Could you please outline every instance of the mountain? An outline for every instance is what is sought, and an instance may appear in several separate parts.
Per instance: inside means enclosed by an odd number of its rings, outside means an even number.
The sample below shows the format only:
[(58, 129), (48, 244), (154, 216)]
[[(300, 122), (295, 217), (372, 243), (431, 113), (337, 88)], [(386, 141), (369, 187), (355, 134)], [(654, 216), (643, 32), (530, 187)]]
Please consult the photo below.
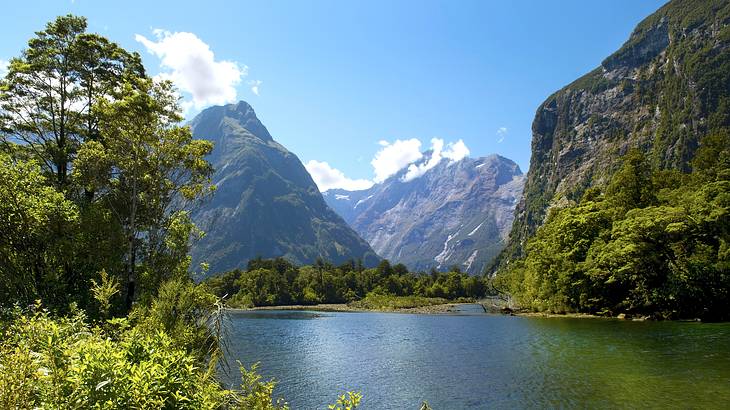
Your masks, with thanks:
[(622, 47), (603, 61), (599, 67), (553, 94), (538, 108), (533, 122), (532, 156), (523, 195), (517, 207), (515, 220), (508, 245), (500, 259), (502, 263), (524, 254), (524, 243), (545, 220), (548, 208), (577, 201), (589, 187), (605, 185), (621, 164), (621, 157), (632, 148), (637, 148), (648, 155), (653, 165), (661, 169), (690, 170), (692, 158), (703, 137), (730, 125), (730, 1), (675, 0), (668, 3), (639, 24)]
[(513, 211), (523, 187), (524, 178), (517, 164), (510, 160), (496, 155), (477, 159), (465, 158), (457, 162), (443, 160), (419, 177), (404, 182), (407, 168), (366, 190), (356, 191), (333, 189), (324, 193), (326, 202), (336, 211), (366, 240), (380, 256), (396, 263), (402, 263), (415, 270), (445, 269), (455, 265), (470, 273), (481, 273), (486, 265), (502, 250), (513, 220)]
[(298, 158), (274, 140), (264, 125), (260, 122), (251, 106), (243, 101), (235, 104), (207, 108), (194, 118), (190, 125), (195, 138), (204, 138), (214, 142), (214, 148), (208, 159), (216, 170), (212, 179), (217, 188), (213, 196), (192, 214), (194, 222), (207, 234), (192, 247), (193, 267), (202, 261), (210, 264), (209, 273), (213, 274), (245, 266), (248, 260), (260, 256), (265, 258), (282, 256), (297, 264), (312, 263), (319, 257), (337, 264), (350, 259), (362, 259), (365, 265), (375, 265), (379, 259), (367, 243), (354, 232), (325, 202), (317, 187)]

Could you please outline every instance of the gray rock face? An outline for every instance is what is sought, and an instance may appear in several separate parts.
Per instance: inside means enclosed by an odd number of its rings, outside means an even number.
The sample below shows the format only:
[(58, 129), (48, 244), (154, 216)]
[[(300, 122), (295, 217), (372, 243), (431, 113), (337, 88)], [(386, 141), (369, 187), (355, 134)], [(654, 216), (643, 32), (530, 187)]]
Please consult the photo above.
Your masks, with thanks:
[(590, 187), (606, 185), (615, 171), (621, 166), (621, 156), (633, 147), (644, 151), (656, 167), (689, 171), (690, 163), (702, 137), (710, 130), (730, 126), (729, 106), (730, 102), (730, 1), (675, 0), (668, 3), (639, 24), (624, 45), (601, 63), (599, 67), (553, 94), (538, 109), (533, 123), (532, 156), (523, 195), (517, 207), (514, 225), (508, 245), (500, 259), (502, 264), (523, 254), (526, 241), (544, 221), (550, 207), (573, 203)]
[(512, 224), (514, 208), (522, 190), (524, 178), (517, 164), (503, 157), (493, 155), (476, 159), (466, 158), (456, 162), (444, 160), (418, 178), (404, 182), (405, 169), (381, 183), (363, 191), (330, 190), (324, 193), (325, 199), (373, 248), (380, 256), (396, 263), (403, 263), (413, 270), (446, 269), (454, 265), (470, 273), (482, 273), (486, 265), (501, 251)]
[(379, 259), (366, 242), (361, 238), (327, 205), (307, 171), (297, 157), (275, 141), (247, 103), (207, 108), (190, 123), (194, 137), (214, 141), (215, 147), (208, 159), (215, 168), (213, 183), (218, 187), (214, 195), (192, 214), (194, 222), (207, 234), (191, 249), (194, 266), (201, 262), (210, 263), (209, 275), (245, 266), (249, 260), (258, 256), (266, 258), (282, 256), (298, 264), (312, 263), (319, 257), (334, 263), (342, 263), (349, 259), (362, 259), (366, 266), (375, 265)]

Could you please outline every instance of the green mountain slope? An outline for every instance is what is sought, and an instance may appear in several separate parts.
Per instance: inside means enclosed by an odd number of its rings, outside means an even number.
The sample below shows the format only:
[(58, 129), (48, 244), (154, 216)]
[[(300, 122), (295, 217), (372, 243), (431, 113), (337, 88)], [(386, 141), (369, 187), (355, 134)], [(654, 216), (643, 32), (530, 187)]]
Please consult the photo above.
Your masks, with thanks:
[(366, 242), (362, 239), (333, 211), (327, 206), (313, 181), (297, 157), (275, 141), (258, 119), (250, 105), (244, 102), (233, 105), (211, 107), (200, 113), (191, 123), (194, 137), (212, 140), (216, 145), (208, 159), (216, 169), (212, 182), (218, 187), (215, 194), (193, 214), (194, 221), (207, 234), (194, 245), (192, 251), (194, 266), (201, 262), (209, 262), (211, 274), (245, 266), (247, 261), (258, 256), (266, 258), (282, 256), (297, 264), (313, 263), (319, 257), (336, 264), (351, 259), (362, 259), (366, 265), (376, 265), (378, 258)]

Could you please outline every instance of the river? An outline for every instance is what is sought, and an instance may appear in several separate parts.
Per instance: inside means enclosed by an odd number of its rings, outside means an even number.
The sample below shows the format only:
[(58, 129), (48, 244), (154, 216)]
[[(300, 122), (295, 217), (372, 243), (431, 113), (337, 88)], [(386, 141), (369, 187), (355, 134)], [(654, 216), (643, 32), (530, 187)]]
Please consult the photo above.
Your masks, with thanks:
[[(279, 381), (275, 394), (284, 398), (293, 409), (321, 409), (334, 402), (338, 393), (349, 389), (363, 393), (362, 409), (418, 409), (424, 399), (435, 409), (543, 408), (728, 408), (730, 404), (730, 325), (680, 322), (641, 322), (595, 319), (517, 317), (485, 314), (466, 305), (463, 314), (426, 315), (414, 314), (286, 311), (231, 312), (227, 328), (229, 363), (239, 360), (247, 365), (259, 360), (261, 374)], [(232, 370), (224, 377), (228, 383), (238, 383), (238, 372)]]

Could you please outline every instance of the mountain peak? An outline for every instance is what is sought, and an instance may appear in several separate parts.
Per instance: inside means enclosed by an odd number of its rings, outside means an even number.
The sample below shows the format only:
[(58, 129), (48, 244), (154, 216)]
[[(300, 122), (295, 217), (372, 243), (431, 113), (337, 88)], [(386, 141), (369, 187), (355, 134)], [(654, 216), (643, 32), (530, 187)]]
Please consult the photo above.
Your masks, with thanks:
[(328, 207), (307, 171), (296, 156), (274, 141), (249, 104), (242, 102), (204, 109), (190, 124), (193, 137), (212, 140), (215, 144), (212, 152), (207, 158), (215, 170), (211, 178), (217, 188), (215, 195), (192, 212), (192, 220), (208, 234), (193, 244), (191, 251), (194, 266), (204, 261), (210, 264), (208, 274), (221, 273), (232, 269), (245, 267), (248, 260), (260, 256), (266, 258), (283, 257), (297, 264), (314, 263), (318, 257), (340, 265), (349, 259), (361, 259), (366, 266), (373, 266), (380, 260), (368, 244), (333, 211)]
[(228, 104), (223, 106), (228, 116), (244, 118), (248, 118), (252, 117), (256, 118), (255, 112), (252, 106), (245, 101), (241, 100), (239, 102), (235, 103)]
[(212, 106), (205, 109), (196, 116), (191, 123), (191, 126), (202, 131), (206, 134), (208, 139), (217, 140), (221, 135), (229, 133), (225, 128), (234, 125), (243, 128), (255, 136), (265, 141), (273, 141), (272, 137), (265, 126), (259, 120), (252, 106), (241, 99), (238, 103), (234, 103), (221, 106)]
[(381, 183), (375, 184), (369, 189), (356, 191), (334, 190), (325, 195), (325, 201), (368, 242), (374, 250), (394, 263), (403, 263), (413, 270), (443, 269), (455, 264), (470, 273), (477, 274), (483, 272), (488, 263), (501, 250), (512, 223), (514, 209), (522, 190), (524, 179), (518, 165), (509, 159), (496, 155), (475, 158), (465, 157), (455, 162), (443, 157), (436, 165), (426, 166), (432, 155), (425, 151), (424, 157), (411, 164), (423, 170), (412, 179), (404, 180), (410, 167), (404, 168)]

